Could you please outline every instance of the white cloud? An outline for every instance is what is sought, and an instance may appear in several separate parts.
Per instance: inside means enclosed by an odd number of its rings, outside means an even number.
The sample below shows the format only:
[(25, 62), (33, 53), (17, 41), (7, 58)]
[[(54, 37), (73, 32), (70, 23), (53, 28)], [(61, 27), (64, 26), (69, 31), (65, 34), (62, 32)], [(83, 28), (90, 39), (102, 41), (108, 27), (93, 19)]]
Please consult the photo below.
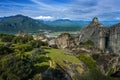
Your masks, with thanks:
[(120, 20), (120, 17), (117, 17), (116, 20)]
[(51, 16), (36, 16), (38, 17), (34, 17), (34, 19), (38, 19), (45, 20), (53, 20), (55, 18)]

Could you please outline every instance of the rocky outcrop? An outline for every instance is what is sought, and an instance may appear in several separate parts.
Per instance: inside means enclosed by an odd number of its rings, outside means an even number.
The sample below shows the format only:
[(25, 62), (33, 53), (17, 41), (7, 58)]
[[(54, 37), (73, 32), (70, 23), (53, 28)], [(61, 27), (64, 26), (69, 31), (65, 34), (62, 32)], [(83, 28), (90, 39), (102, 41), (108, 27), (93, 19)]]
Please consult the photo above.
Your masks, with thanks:
[(115, 53), (118, 53), (119, 55), (120, 51), (120, 24), (115, 25), (111, 27), (103, 27), (103, 26), (100, 22), (99, 24), (99, 20), (95, 17), (96, 18), (93, 18), (92, 22), (86, 27), (81, 30), (79, 36), (79, 40), (80, 42), (84, 42), (88, 40), (90, 40), (94, 42), (95, 46), (101, 49), (101, 50), (105, 50), (106, 49)]
[(113, 52), (114, 50), (114, 53), (119, 53), (120, 55), (120, 23), (115, 25), (114, 25), (111, 27), (110, 28), (109, 41), (109, 47), (110, 47)]
[(63, 33), (57, 37), (55, 41), (56, 44), (58, 48), (64, 49), (73, 47), (77, 45), (78, 44), (76, 39), (75, 36), (70, 35), (72, 34), (67, 33)]

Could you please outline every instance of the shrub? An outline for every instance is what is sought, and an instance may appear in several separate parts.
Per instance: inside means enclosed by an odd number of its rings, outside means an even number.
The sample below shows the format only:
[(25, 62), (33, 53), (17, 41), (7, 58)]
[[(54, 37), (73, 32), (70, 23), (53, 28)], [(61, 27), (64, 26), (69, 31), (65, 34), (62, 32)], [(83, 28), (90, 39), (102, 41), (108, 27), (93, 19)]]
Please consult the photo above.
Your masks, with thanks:
[(96, 67), (95, 61), (92, 57), (86, 54), (80, 54), (79, 53), (78, 58), (86, 64), (89, 69), (97, 70), (97, 65)]
[(2, 63), (1, 72), (0, 74), (2, 79), (5, 80), (26, 80), (32, 72), (33, 64), (31, 60), (32, 59), (30, 59), (26, 56), (21, 56), (23, 57), (19, 56), (13, 56), (9, 58), (9, 59)]
[(38, 48), (42, 46), (46, 46), (49, 45), (45, 42), (43, 42), (39, 40), (33, 40), (28, 43), (34, 48)]
[(9, 48), (9, 47), (2, 45), (0, 45), (0, 55), (2, 55), (9, 54), (13, 52), (14, 51)]
[(90, 46), (94, 46), (94, 42), (90, 40), (85, 41), (87, 42), (80, 42), (80, 45), (85, 45)]
[(33, 38), (32, 36), (27, 36), (23, 37), (19, 36), (17, 36), (13, 38), (12, 42), (15, 43), (23, 43), (24, 44), (34, 39)]
[(95, 61), (96, 60), (98, 59), (100, 55), (98, 54), (93, 54), (92, 57)]
[(13, 35), (4, 34), (0, 34), (0, 38), (2, 42), (12, 42), (12, 41), (15, 36)]

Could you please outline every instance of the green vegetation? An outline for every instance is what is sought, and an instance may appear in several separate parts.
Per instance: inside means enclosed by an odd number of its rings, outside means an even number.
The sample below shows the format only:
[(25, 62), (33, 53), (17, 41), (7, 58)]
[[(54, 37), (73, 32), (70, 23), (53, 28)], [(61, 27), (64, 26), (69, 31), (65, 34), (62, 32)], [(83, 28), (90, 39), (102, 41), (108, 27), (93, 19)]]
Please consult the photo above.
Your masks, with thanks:
[[(98, 77), (100, 78), (98, 80), (115, 80), (113, 79), (112, 79), (107, 76), (102, 75), (100, 71), (98, 69), (96, 65), (96, 61), (95, 60), (100, 56), (98, 55), (92, 55), (92, 57), (86, 54), (80, 54), (76, 56), (72, 55), (69, 55), (71, 54), (67, 52), (59, 49), (55, 49), (50, 47), (49, 48), (47, 43), (37, 40), (32, 40), (34, 39), (30, 36), (20, 37), (12, 35), (2, 34), (0, 34), (0, 74), (0, 80), (54, 80), (54, 78), (58, 79), (59, 80), (67, 80), (65, 76), (65, 72), (63, 71), (68, 71), (75, 72), (76, 75), (77, 73), (77, 78), (76, 76), (72, 76), (72, 80), (76, 80), (80, 75), (81, 80), (97, 80)], [(110, 76), (113, 71), (113, 69), (111, 69), (108, 73)], [(8, 41), (6, 40), (9, 38), (10, 38)]]
[(2, 66), (1, 71), (2, 69), (1, 74), (1, 76), (3, 80), (10, 80), (14, 79), (14, 77), (18, 80), (25, 79), (31, 74), (33, 65), (32, 61), (27, 57), (25, 56), (11, 56), (10, 58), (1, 65)]
[(48, 54), (46, 54), (54, 60), (57, 61), (66, 61), (71, 62), (76, 64), (81, 62), (80, 61), (80, 60), (75, 57), (76, 56), (68, 55), (70, 54), (62, 50), (50, 48), (49, 49), (45, 49), (46, 52), (48, 52)]
[(97, 60), (98, 59), (100, 55), (98, 54), (92, 54), (92, 58), (95, 60)]
[(107, 76), (111, 76), (114, 72), (114, 68), (110, 68), (110, 69), (107, 74)]
[[(30, 79), (35, 75), (46, 70), (49, 66), (49, 59), (51, 58), (46, 57), (45, 52), (39, 47), (44, 46), (46, 45), (47, 47), (46, 43), (39, 41), (34, 41), (32, 37), (30, 36), (20, 37), (12, 35), (2, 34), (0, 34), (0, 41), (1, 39), (0, 44), (1, 42), (0, 47), (0, 80), (26, 80)], [(10, 38), (10, 40), (6, 40), (9, 38)]]
[(94, 42), (90, 40), (88, 40), (84, 42), (80, 42), (80, 45), (92, 46), (94, 46)]
[(95, 63), (96, 61), (90, 56), (86, 54), (82, 54), (82, 53), (78, 55), (78, 58), (86, 64), (88, 68), (93, 70), (97, 70), (97, 67)]
[(34, 31), (38, 31), (40, 29), (46, 29), (47, 28), (48, 30), (49, 26), (45, 25), (44, 23), (40, 23), (39, 21), (33, 19), (26, 16), (18, 15), (14, 16), (12, 16), (3, 18), (0, 23), (0, 32), (5, 33), (15, 33), (19, 31), (20, 30), (22, 30), (27, 32)]
[(8, 47), (4, 45), (1, 45), (0, 43), (0, 55), (4, 55), (9, 54), (13, 52), (13, 50)]
[[(66, 31), (79, 31), (80, 30), (82, 25), (78, 24), (75, 24), (75, 22), (73, 26), (70, 26), (66, 25), (62, 24), (63, 25), (65, 26), (64, 27), (60, 26), (49, 25), (43, 22), (38, 21), (26, 16), (21, 15), (17, 15), (15, 16), (5, 17), (1, 19), (0, 24), (0, 31), (1, 33), (5, 33), (14, 34), (21, 30), (29, 33), (37, 33), (35, 32), (40, 33), (42, 33), (38, 30), (43, 30), (43, 33), (45, 29), (46, 31), (49, 30), (53, 32)], [(71, 23), (73, 24), (73, 22)]]

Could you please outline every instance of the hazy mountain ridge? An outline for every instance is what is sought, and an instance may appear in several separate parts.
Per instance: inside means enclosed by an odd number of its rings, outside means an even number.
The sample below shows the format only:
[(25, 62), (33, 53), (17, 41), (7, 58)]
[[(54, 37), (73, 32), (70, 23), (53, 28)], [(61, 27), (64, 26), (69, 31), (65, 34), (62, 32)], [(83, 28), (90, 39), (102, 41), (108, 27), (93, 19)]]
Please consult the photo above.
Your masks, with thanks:
[[(39, 20), (40, 22), (44, 22), (44, 23), (52, 26), (61, 27), (74, 27), (72, 26), (77, 27), (83, 27), (88, 25), (91, 21), (77, 20), (63, 19), (56, 19), (58, 20), (51, 21), (47, 21)], [(117, 21), (99, 21), (105, 26), (110, 26), (116, 24), (120, 22), (119, 20), (115, 20)]]

